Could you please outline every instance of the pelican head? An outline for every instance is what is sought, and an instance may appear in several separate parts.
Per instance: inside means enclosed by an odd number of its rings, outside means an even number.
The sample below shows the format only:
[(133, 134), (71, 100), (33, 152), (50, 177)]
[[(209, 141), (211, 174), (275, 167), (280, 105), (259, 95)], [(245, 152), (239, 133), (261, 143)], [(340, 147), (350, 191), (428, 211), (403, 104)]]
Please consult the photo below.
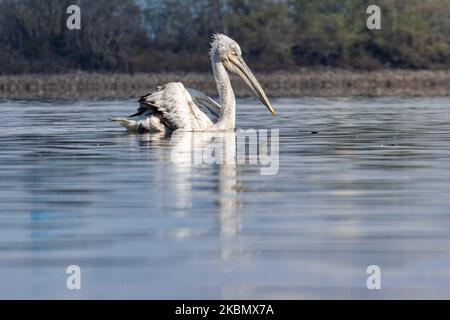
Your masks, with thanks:
[(241, 49), (237, 42), (225, 35), (221, 34), (217, 34), (213, 36), (213, 41), (211, 45), (211, 56), (213, 60), (220, 61), (228, 72), (238, 75), (252, 90), (256, 94), (260, 100), (269, 110), (274, 116), (276, 113), (265, 93), (258, 81), (243, 59)]

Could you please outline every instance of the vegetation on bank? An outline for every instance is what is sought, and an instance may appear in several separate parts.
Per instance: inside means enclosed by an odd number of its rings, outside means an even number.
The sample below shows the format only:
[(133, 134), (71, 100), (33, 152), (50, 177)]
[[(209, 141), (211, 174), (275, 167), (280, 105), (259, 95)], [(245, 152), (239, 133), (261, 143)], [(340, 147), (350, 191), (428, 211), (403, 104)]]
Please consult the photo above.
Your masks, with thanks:
[[(297, 72), (280, 71), (269, 73), (258, 73), (257, 76), (270, 97), (332, 96), (450, 96), (450, 71), (426, 71), (388, 70), (365, 72), (358, 72), (332, 69), (316, 70), (304, 69)], [(198, 89), (211, 96), (218, 96), (211, 73), (182, 73), (124, 74), (106, 74), (77, 72), (63, 75), (0, 75), (0, 99), (81, 99), (136, 98), (153, 90), (159, 85), (173, 81), (182, 81), (186, 86)], [(241, 79), (233, 78), (233, 87), (239, 97), (254, 96)]]
[[(427, 69), (450, 69), (450, 0), (380, 0), (376, 2), (382, 9), (382, 29), (369, 31), (366, 27), (366, 8), (374, 2), (365, 0), (131, 0), (0, 0), (0, 74), (49, 73), (64, 73), (76, 70), (99, 72), (139, 73), (146, 72), (205, 72), (210, 70), (209, 58), (207, 53), (211, 34), (218, 32), (228, 33), (240, 43), (251, 66), (257, 71), (270, 72), (309, 66), (320, 66), (370, 70), (386, 68)], [(66, 8), (73, 3), (81, 6), (81, 30), (71, 31), (66, 28)]]

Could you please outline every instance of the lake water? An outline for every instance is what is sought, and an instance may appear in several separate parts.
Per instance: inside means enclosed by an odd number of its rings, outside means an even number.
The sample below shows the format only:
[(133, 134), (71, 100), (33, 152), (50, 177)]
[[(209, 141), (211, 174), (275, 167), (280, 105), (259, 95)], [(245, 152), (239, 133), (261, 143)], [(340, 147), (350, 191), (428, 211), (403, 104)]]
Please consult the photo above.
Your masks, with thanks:
[[(177, 162), (175, 148), (190, 148), (189, 138), (177, 144), (172, 140), (146, 134), (129, 134), (106, 118), (129, 114), (137, 109), (134, 101), (60, 102), (49, 103), (28, 101), (0, 102), (0, 298), (60, 298), (217, 299), (280, 298), (293, 299), (326, 298), (450, 298), (450, 98), (321, 99), (306, 98), (294, 100), (282, 99), (272, 101), (279, 113), (275, 118), (255, 100), (238, 100), (237, 127), (243, 129), (279, 129), (279, 166), (275, 175), (262, 175), (260, 164), (194, 164)], [(66, 267), (77, 264), (81, 269), (81, 290), (66, 289)], [(378, 265), (381, 271), (381, 290), (369, 290), (366, 285), (369, 265)], [(228, 150), (236, 149), (231, 136)]]

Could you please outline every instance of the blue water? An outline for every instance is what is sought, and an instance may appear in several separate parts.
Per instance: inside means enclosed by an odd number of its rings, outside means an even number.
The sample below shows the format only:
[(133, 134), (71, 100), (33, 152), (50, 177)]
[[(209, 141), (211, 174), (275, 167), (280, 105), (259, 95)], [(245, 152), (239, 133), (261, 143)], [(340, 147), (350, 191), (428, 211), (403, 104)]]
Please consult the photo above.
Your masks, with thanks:
[[(175, 145), (172, 139), (148, 135), (128, 134), (105, 118), (133, 113), (136, 108), (135, 101), (58, 102), (16, 101), (0, 103), (2, 118), (0, 128), (0, 298), (55, 298), (222, 299), (275, 298), (298, 299), (321, 298), (450, 298), (450, 98), (321, 99), (321, 98), (273, 100), (279, 114), (275, 118), (255, 100), (239, 100), (236, 127), (243, 129), (279, 129), (279, 167), (276, 175), (261, 175), (260, 164), (203, 164), (177, 163), (174, 148), (191, 148), (190, 138)], [(81, 290), (68, 290), (66, 269), (70, 264), (81, 267)], [(366, 284), (370, 264), (381, 268), (381, 290), (369, 290)], [(227, 150), (235, 150), (232, 141)]]

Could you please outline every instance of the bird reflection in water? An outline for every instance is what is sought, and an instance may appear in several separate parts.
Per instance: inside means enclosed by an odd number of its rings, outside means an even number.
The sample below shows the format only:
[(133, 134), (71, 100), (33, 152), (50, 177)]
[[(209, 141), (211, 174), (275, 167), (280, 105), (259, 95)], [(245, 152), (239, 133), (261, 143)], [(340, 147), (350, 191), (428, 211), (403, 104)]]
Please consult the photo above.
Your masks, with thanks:
[[(240, 223), (239, 214), (237, 209), (238, 205), (237, 195), (239, 191), (237, 179), (236, 146), (236, 135), (234, 131), (222, 131), (220, 132), (183, 132), (175, 133), (171, 138), (171, 159), (177, 170), (187, 173), (191, 173), (194, 167), (214, 166), (217, 170), (217, 188), (219, 192), (218, 206), (219, 210), (219, 226), (222, 237), (227, 238), (232, 237), (238, 233), (240, 229)], [(187, 182), (192, 179), (186, 179)]]
[[(177, 257), (183, 257), (187, 255), (189, 260), (208, 259), (216, 266), (212, 272), (218, 276), (226, 278), (238, 268), (252, 260), (248, 248), (248, 243), (242, 241), (242, 234), (244, 225), (242, 196), (247, 188), (243, 185), (244, 175), (264, 174), (278, 169), (278, 131), (272, 131), (269, 138), (267, 130), (262, 131), (253, 130), (190, 132), (176, 131), (170, 136), (158, 141), (153, 134), (136, 135), (140, 141), (148, 140), (147, 144), (143, 143), (148, 150), (148, 161), (152, 166), (153, 177), (158, 183), (159, 192), (165, 195), (151, 205), (162, 214), (175, 216), (178, 221), (172, 221), (171, 225), (178, 225), (165, 235), (168, 241), (181, 241), (187, 245), (178, 245)], [(228, 297), (236, 288), (235, 284), (224, 284), (217, 287), (219, 297)], [(192, 241), (201, 241), (201, 248), (192, 249)], [(155, 226), (160, 232), (164, 232), (164, 226)], [(204, 196), (212, 190), (214, 197)]]

